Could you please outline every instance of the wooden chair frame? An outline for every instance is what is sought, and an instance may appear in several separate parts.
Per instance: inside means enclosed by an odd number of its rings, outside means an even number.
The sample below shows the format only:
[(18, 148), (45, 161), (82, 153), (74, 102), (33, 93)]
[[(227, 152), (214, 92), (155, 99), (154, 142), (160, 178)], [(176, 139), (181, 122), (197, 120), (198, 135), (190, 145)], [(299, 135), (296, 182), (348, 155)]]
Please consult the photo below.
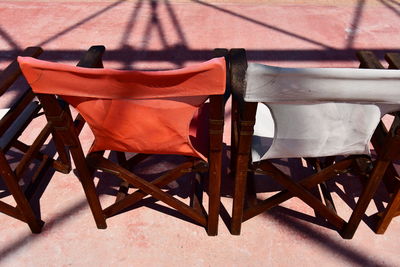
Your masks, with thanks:
[[(390, 163), (383, 178), (383, 181), (388, 192), (390, 199), (387, 206), (383, 211), (374, 215), (378, 218), (375, 230), (377, 234), (384, 234), (393, 217), (400, 215), (400, 177), (393, 164), (394, 163)], [(383, 153), (385, 138), (389, 135), (389, 131), (381, 121), (374, 133), (371, 142), (377, 154)], [(356, 54), (360, 62), (360, 68), (365, 68), (384, 69), (384, 67), (373, 53), (369, 51), (361, 51)], [(400, 69), (400, 54), (396, 53), (386, 53), (385, 58), (389, 64), (388, 69)], [(393, 113), (394, 119), (392, 129), (400, 125), (400, 112)]]
[[(295, 196), (302, 200), (337, 229), (343, 238), (348, 239), (352, 238), (385, 172), (393, 159), (400, 158), (400, 148), (400, 136), (396, 126), (383, 139), (382, 151), (371, 167), (371, 158), (364, 156), (351, 156), (336, 162), (334, 157), (327, 158), (325, 166), (316, 163), (314, 168), (316, 173), (296, 183), (291, 178), (281, 171), (268, 160), (264, 160), (255, 164), (251, 164), (250, 153), (257, 103), (248, 103), (243, 101), (239, 94), (245, 90), (245, 72), (247, 68), (247, 62), (244, 49), (231, 49), (230, 54), (231, 86), (233, 98), (232, 105), (232, 168), (235, 179), (231, 229), (232, 234), (240, 234), (241, 223)], [(309, 190), (340, 173), (346, 173), (351, 171), (368, 176), (367, 182), (350, 218), (347, 222), (337, 214), (336, 210), (329, 203), (329, 198), (324, 203), (312, 194)], [(281, 184), (285, 189), (262, 201), (257, 199), (251, 187), (253, 173), (267, 174)], [(309, 163), (313, 161), (308, 159)]]
[[(34, 95), (30, 88), (29, 87), (14, 103), (10, 109), (0, 121), (0, 135), (7, 140), (1, 144), (0, 151), (0, 168), (1, 176), (7, 188), (15, 200), (16, 207), (4, 202), (0, 201), (0, 211), (10, 216), (27, 223), (33, 233), (40, 233), (44, 223), (35, 213), (30, 203), (39, 190), (39, 185), (41, 185), (45, 171), (51, 166), (57, 170), (67, 174), (71, 169), (66, 152), (59, 148), (61, 160), (54, 160), (47, 155), (39, 151), (49, 136), (53, 131), (50, 123), (46, 124), (32, 144), (28, 145), (18, 140), (18, 138), (34, 118), (40, 115), (41, 106), (37, 105), (23, 121), (23, 123), (14, 129), (10, 134), (9, 130), (13, 128), (13, 123), (27, 110), (29, 105), (33, 104)], [(3, 95), (15, 82), (21, 75), (21, 71), (18, 63), (15, 59), (0, 75), (0, 95)], [(41, 161), (33, 174), (29, 185), (23, 190), (18, 183), (28, 168), (29, 164), (34, 159)], [(6, 154), (11, 148), (15, 148), (25, 154), (13, 170), (6, 158)], [(20, 55), (27, 56), (37, 57), (44, 51), (39, 47), (27, 47)], [(52, 135), (57, 147), (61, 148), (59, 139), (56, 135)]]
[[(224, 117), (224, 107), (223, 96), (210, 96), (209, 129), (209, 147), (208, 164), (202, 160), (192, 157), (187, 157), (187, 161), (154, 180), (150, 182), (128, 171), (124, 166), (131, 166), (143, 160), (148, 155), (138, 154), (127, 161), (123, 152), (117, 152), (118, 165), (103, 156), (103, 152), (90, 153), (85, 157), (68, 108), (60, 106), (55, 96), (47, 94), (38, 94), (38, 97), (44, 108), (47, 119), (54, 127), (64, 143), (69, 149), (78, 171), (79, 177), (98, 228), (103, 229), (107, 227), (106, 218), (113, 216), (136, 203), (148, 195), (162, 201), (206, 228), (209, 235), (217, 235), (220, 204), (220, 199), (222, 148), (222, 144)], [(201, 205), (203, 191), (199, 190), (192, 196), (190, 206), (184, 203), (165, 192), (160, 188), (188, 172), (208, 173), (208, 191), (209, 199), (208, 216)], [(103, 210), (98, 198), (93, 180), (94, 170), (101, 170), (119, 177), (123, 181), (116, 197), (116, 202)], [(90, 48), (78, 65), (82, 67), (103, 67), (101, 58), (105, 50), (104, 46), (95, 46)], [(215, 56), (227, 56), (227, 49), (216, 49)], [(130, 185), (138, 189), (131, 194), (127, 194)]]

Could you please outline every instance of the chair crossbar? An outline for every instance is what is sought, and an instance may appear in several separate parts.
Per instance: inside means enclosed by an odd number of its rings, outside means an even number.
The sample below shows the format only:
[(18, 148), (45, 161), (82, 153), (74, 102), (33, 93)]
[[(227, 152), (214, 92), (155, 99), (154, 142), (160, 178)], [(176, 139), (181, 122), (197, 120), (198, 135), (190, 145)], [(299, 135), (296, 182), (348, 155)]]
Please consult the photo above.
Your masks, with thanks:
[[(136, 191), (126, 196), (126, 197), (104, 209), (104, 213), (106, 217), (110, 217), (129, 207), (133, 205), (148, 195), (148, 194), (140, 189)], [(162, 187), (175, 180), (181, 175), (181, 171), (185, 169), (190, 168), (194, 165), (193, 162), (185, 162), (174, 169), (152, 181), (151, 183), (156, 186)]]
[(39, 151), (50, 134), (52, 129), (50, 124), (48, 122), (46, 125), (41, 131), (33, 143), (26, 152), (18, 165), (15, 170), (16, 176), (20, 176), (26, 169), (26, 168), (31, 160), (32, 157)]
[[(325, 168), (319, 172), (312, 175), (298, 182), (305, 190), (309, 190), (317, 185), (322, 182), (338, 174), (341, 170), (345, 170), (351, 167), (354, 161), (352, 158), (347, 158)], [(243, 218), (243, 222), (282, 203), (288, 200), (294, 196), (290, 191), (286, 190), (282, 190), (269, 198), (259, 202), (257, 206), (253, 206), (244, 211)], [(274, 168), (275, 172), (279, 172), (280, 175), (286, 175), (276, 168)]]
[(177, 199), (161, 190), (161, 189), (152, 183), (148, 182), (111, 161), (102, 157), (96, 157), (94, 160), (93, 157), (89, 157), (88, 159), (90, 166), (96, 166), (96, 168), (113, 174), (126, 181), (150, 195), (162, 201), (175, 209), (185, 215), (199, 223), (204, 226), (207, 226), (207, 221), (204, 215), (200, 214), (195, 210), (181, 201), (177, 200)]
[(281, 184), (291, 192), (295, 196), (299, 198), (307, 204), (326, 218), (330, 223), (339, 228), (342, 228), (344, 224), (344, 220), (340, 217), (334, 212), (326, 206), (317, 198), (305, 188), (301, 185), (295, 182), (289, 177), (283, 173), (276, 167), (271, 163), (267, 161), (263, 161), (263, 165), (265, 164), (268, 168), (273, 170), (274, 173), (273, 178)]
[(17, 208), (9, 204), (2, 201), (0, 201), (0, 209), (3, 213), (16, 219), (20, 220), (24, 222), (26, 221), (25, 219)]

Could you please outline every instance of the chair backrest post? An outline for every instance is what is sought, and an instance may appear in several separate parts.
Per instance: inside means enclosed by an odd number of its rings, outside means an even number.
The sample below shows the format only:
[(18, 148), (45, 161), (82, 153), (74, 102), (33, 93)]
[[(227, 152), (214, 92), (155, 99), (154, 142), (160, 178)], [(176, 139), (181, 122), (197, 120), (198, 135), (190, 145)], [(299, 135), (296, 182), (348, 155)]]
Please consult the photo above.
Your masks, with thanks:
[(250, 151), (252, 139), (253, 130), (255, 122), (255, 117), (257, 109), (257, 103), (244, 102), (243, 96), (246, 86), (245, 75), (247, 67), (247, 61), (245, 49), (231, 49), (229, 58), (230, 66), (230, 71), (232, 94), (232, 129), (237, 131), (238, 136), (233, 138), (237, 139), (237, 146), (235, 149), (237, 154), (248, 155)]
[[(210, 98), (209, 125), (210, 143), (209, 141), (210, 149), (210, 155), (212, 151), (218, 152), (222, 152), (222, 145), (224, 122), (224, 100), (225, 102), (224, 96), (220, 95), (211, 95)], [(220, 57), (224, 56), (227, 59), (228, 49), (214, 49), (214, 57)], [(228, 63), (226, 59), (226, 67), (228, 67)], [(228, 87), (228, 83), (227, 81), (226, 87)]]
[[(78, 151), (83, 155), (83, 153), (78, 136), (78, 134), (75, 128), (71, 113), (68, 104), (62, 105), (64, 102), (61, 98), (57, 99), (54, 95), (44, 94), (37, 94), (38, 98), (41, 102), (46, 115), (47, 119), (54, 129), (54, 137), (57, 151), (63, 164), (69, 166), (71, 165), (68, 151), (64, 148), (67, 146)], [(103, 68), (102, 57), (105, 51), (105, 46), (92, 46), (84, 55), (76, 66), (90, 68)]]
[[(53, 136), (57, 152), (58, 152), (60, 161), (65, 165), (67, 169), (62, 172), (67, 173), (71, 170), (71, 162), (68, 151), (64, 145), (71, 146), (76, 145), (77, 141), (79, 143), (78, 137), (73, 138), (74, 135), (72, 119), (68, 106), (61, 107), (58, 101), (54, 95), (42, 94), (37, 94), (37, 96), (42, 105), (48, 122), (51, 124)], [(72, 129), (69, 132), (68, 129)]]

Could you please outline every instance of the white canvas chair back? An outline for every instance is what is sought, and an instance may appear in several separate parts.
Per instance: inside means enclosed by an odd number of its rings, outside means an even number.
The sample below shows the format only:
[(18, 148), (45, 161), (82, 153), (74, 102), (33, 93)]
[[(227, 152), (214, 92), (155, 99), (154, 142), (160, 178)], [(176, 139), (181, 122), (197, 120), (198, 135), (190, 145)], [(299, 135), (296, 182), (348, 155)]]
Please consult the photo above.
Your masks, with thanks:
[(252, 149), (252, 158), (253, 162), (271, 158), (311, 157), (318, 157), (334, 155), (369, 154), (369, 141), (382, 116), (387, 113), (400, 110), (400, 70), (350, 69), (324, 68), (283, 68), (251, 63), (247, 67), (246, 80), (247, 84), (243, 99), (248, 102), (259, 102), (257, 110)]

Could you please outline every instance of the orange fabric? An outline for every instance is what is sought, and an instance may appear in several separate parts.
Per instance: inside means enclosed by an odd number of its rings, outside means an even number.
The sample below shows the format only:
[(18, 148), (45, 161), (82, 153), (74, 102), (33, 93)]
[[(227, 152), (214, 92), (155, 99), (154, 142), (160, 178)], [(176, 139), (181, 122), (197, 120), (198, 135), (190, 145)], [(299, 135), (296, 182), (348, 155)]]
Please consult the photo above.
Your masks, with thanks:
[(225, 90), (226, 70), (224, 57), (216, 58), (200, 64), (177, 70), (163, 71), (128, 71), (105, 69), (92, 69), (76, 67), (63, 64), (44, 61), (28, 57), (19, 57), (18, 61), (23, 73), (34, 92), (60, 95), (80, 112), (89, 125), (95, 137), (91, 151), (110, 150), (144, 153), (167, 154), (179, 154), (206, 158), (205, 152), (201, 153), (192, 145), (203, 143), (194, 141), (201, 131), (193, 129), (194, 124), (190, 125), (194, 115), (209, 96), (223, 94)]

